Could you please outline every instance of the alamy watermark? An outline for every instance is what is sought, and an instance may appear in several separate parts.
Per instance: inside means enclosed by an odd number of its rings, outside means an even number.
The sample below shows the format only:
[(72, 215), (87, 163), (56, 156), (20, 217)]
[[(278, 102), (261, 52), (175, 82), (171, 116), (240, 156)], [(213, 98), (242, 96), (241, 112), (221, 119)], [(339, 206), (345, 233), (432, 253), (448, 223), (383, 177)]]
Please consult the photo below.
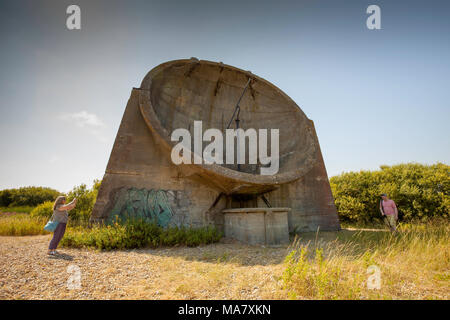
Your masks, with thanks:
[(369, 5), (366, 10), (366, 13), (371, 15), (367, 18), (366, 23), (366, 25), (369, 30), (377, 30), (381, 29), (381, 10), (379, 6), (377, 5)]
[[(81, 30), (81, 10), (79, 6), (72, 4), (67, 7), (66, 12), (69, 15), (66, 20), (66, 25), (67, 29), (72, 30)], [(366, 19), (366, 25), (369, 30), (377, 30), (381, 29), (381, 8), (377, 5), (369, 5), (366, 10), (366, 13), (371, 15)]]
[(69, 15), (66, 20), (66, 25), (67, 29), (72, 30), (80, 30), (81, 28), (81, 10), (79, 6), (77, 5), (71, 5), (67, 7), (66, 12)]
[[(225, 160), (224, 157), (224, 137), (221, 130), (213, 128), (207, 129), (203, 134), (202, 125), (202, 121), (194, 121), (193, 141), (194, 147), (192, 150), (192, 138), (191, 133), (187, 129), (181, 128), (174, 130), (171, 135), (171, 140), (180, 142), (174, 146), (171, 153), (172, 162), (177, 165), (182, 164), (234, 164), (237, 158), (237, 164), (246, 164), (247, 148), (248, 150), (248, 164), (261, 164), (260, 171), (260, 175), (273, 175), (278, 173), (279, 167), (279, 129), (270, 129), (270, 156), (268, 153), (268, 129), (262, 129), (257, 130), (252, 128), (245, 130), (241, 128), (237, 129), (225, 129)], [(203, 142), (211, 142), (205, 147), (202, 151)], [(235, 141), (237, 142), (236, 153), (235, 158)], [(246, 144), (248, 138), (248, 149)]]
[(367, 288), (371, 290), (377, 289), (378, 291), (381, 287), (381, 271), (379, 267), (375, 265), (370, 265), (367, 269), (367, 273), (369, 276), (367, 280)]
[(72, 290), (76, 290), (81, 289), (81, 269), (76, 265), (72, 264), (68, 266), (66, 271), (70, 274), (70, 275), (67, 281), (67, 289)]

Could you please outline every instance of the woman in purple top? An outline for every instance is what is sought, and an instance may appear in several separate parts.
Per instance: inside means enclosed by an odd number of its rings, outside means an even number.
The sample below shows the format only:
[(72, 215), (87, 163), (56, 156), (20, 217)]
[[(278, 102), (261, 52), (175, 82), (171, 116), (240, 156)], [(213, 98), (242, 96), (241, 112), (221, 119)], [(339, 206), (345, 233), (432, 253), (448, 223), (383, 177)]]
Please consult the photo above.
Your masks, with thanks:
[(48, 255), (53, 255), (57, 253), (56, 249), (60, 241), (64, 235), (66, 227), (68, 220), (68, 211), (72, 210), (76, 205), (76, 198), (71, 202), (69, 204), (65, 205), (66, 200), (66, 196), (58, 196), (53, 206), (53, 213), (52, 220), (59, 222), (54, 232), (53, 237), (49, 245), (48, 250)]
[(380, 202), (380, 209), (382, 216), (386, 216), (391, 232), (397, 231), (396, 230), (396, 223), (398, 219), (398, 212), (397, 207), (394, 201), (388, 198), (387, 194), (382, 194), (381, 196), (382, 200)]

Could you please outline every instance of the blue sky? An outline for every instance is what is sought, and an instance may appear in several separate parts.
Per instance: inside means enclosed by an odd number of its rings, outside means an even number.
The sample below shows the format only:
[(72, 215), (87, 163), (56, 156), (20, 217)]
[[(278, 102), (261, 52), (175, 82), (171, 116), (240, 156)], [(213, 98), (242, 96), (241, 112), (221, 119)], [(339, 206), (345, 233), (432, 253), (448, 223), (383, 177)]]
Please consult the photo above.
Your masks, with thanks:
[[(31, 185), (49, 186), (65, 192), (81, 183), (91, 184), (93, 179), (103, 176), (121, 118), (132, 88), (138, 86), (147, 72), (160, 63), (174, 59), (195, 57), (208, 60), (219, 61), (248, 70), (272, 82), (289, 95), (315, 123), (329, 177), (345, 171), (354, 171), (405, 162), (449, 163), (450, 78), (449, 3), (444, 1), (180, 1), (98, 1), (1, 1), (0, 6), (0, 155), (0, 189)], [(81, 30), (67, 30), (66, 25), (66, 9), (72, 3), (81, 7)], [(366, 9), (371, 3), (381, 7), (381, 30), (369, 30), (366, 26)]]

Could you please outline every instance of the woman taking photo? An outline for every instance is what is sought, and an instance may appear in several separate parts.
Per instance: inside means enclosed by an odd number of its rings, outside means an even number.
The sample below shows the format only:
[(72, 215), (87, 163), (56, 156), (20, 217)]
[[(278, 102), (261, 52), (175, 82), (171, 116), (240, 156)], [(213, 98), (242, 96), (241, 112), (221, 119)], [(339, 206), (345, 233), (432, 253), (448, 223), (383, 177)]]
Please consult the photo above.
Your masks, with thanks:
[(59, 223), (54, 231), (53, 237), (49, 244), (48, 253), (49, 255), (53, 255), (57, 254), (56, 249), (61, 239), (63, 238), (68, 220), (68, 211), (72, 210), (76, 205), (76, 197), (73, 201), (66, 205), (66, 196), (58, 196), (53, 206), (53, 216), (52, 220)]

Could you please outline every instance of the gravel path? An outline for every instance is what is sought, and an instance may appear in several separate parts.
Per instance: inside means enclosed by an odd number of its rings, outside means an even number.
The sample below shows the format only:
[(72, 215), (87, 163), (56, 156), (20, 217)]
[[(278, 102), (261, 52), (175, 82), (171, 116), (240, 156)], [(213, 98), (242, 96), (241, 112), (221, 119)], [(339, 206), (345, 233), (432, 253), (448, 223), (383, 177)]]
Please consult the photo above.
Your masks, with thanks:
[[(283, 269), (282, 262), (287, 252), (287, 247), (275, 248), (267, 248), (260, 246), (250, 246), (224, 241), (217, 244), (193, 248), (182, 247), (102, 252), (88, 249), (77, 249), (59, 248), (60, 255), (53, 257), (46, 254), (50, 235), (21, 237), (0, 237), (0, 299), (286, 299), (285, 294), (281, 288), (280, 277)], [(81, 277), (77, 283), (77, 269)]]

